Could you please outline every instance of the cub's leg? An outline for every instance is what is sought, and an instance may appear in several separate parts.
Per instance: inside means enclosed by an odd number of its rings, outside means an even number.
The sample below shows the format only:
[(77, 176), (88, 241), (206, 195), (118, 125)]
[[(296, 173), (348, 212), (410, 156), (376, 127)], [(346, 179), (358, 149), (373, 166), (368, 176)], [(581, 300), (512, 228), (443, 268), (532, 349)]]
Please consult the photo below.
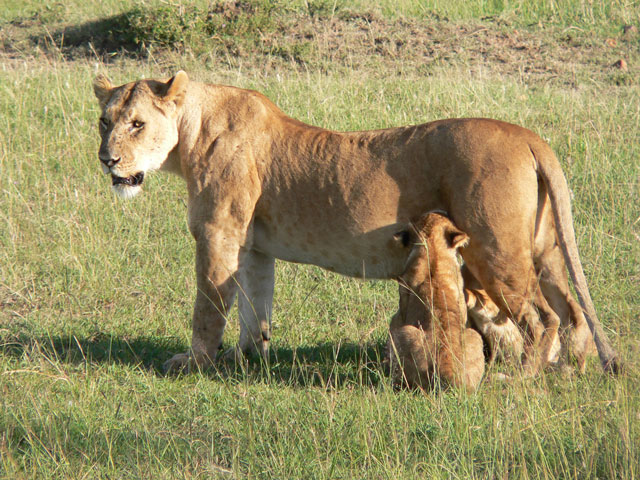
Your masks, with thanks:
[(221, 346), (228, 313), (233, 304), (238, 287), (237, 275), (239, 260), (243, 252), (231, 233), (219, 230), (202, 229), (194, 233), (196, 240), (196, 262), (197, 292), (192, 321), (192, 343), (190, 352), (176, 355), (165, 363), (165, 371), (169, 372), (194, 367), (205, 368), (213, 363)]
[[(401, 306), (392, 319), (390, 326), (390, 334), (387, 346), (393, 384), (398, 387), (420, 388), (425, 390), (433, 388), (435, 381), (435, 375), (436, 347), (431, 329), (426, 331), (420, 326), (417, 318), (405, 318), (407, 313), (403, 309), (402, 295), (407, 293), (403, 292), (401, 286)], [(409, 295), (414, 295), (412, 291)]]
[(470, 392), (475, 391), (480, 383), (484, 374), (485, 368), (485, 362), (483, 350), (483, 342), (479, 333), (471, 328), (465, 328), (462, 339), (463, 351), (463, 356), (462, 385)]
[(268, 356), (270, 337), (272, 304), (274, 289), (274, 268), (275, 262), (274, 258), (251, 249), (244, 257), (239, 274), (240, 286), (238, 297), (240, 332), (238, 351), (245, 355), (254, 353), (262, 356), (266, 360)]
[(465, 296), (470, 322), (487, 342), (490, 352), (489, 364), (492, 364), (499, 356), (506, 360), (510, 360), (520, 362), (523, 351), (523, 338), (519, 329), (510, 318), (506, 316), (488, 296), (479, 283), (464, 264), (462, 270)]

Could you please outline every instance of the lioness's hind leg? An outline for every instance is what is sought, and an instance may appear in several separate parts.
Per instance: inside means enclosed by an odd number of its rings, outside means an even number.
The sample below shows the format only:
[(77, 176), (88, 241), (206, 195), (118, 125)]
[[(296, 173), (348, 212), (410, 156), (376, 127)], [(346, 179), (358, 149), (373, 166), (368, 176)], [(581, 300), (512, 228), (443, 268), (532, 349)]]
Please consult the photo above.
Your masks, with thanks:
[(272, 304), (274, 288), (274, 258), (252, 250), (243, 257), (239, 275), (240, 285), (238, 296), (240, 331), (238, 350), (244, 354), (256, 353), (267, 360), (270, 337)]
[(543, 253), (537, 261), (540, 277), (540, 286), (544, 295), (551, 307), (560, 318), (560, 330), (561, 350), (559, 362), (564, 362), (568, 357), (575, 361), (577, 369), (583, 374), (585, 369), (587, 356), (594, 351), (593, 338), (581, 308), (570, 293), (564, 259), (559, 248), (556, 246), (550, 250)]
[(539, 349), (541, 358), (540, 361), (541, 366), (545, 366), (548, 362), (554, 343), (557, 340), (560, 323), (560, 318), (550, 306), (542, 292), (542, 291), (539, 285), (536, 289), (536, 293), (534, 299), (534, 303), (539, 313), (543, 325), (545, 329), (541, 341)]

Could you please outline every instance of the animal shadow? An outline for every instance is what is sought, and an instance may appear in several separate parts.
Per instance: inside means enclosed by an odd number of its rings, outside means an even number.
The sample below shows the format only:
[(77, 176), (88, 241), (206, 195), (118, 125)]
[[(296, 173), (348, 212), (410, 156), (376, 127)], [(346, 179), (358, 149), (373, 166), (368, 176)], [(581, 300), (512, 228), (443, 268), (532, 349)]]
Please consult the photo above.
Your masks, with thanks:
[[(388, 374), (388, 366), (385, 360), (385, 342), (381, 340), (365, 344), (328, 342), (296, 348), (272, 345), (268, 361), (255, 356), (240, 360), (231, 359), (219, 360), (213, 367), (201, 372), (214, 379), (235, 382), (253, 381), (274, 383), (294, 387), (307, 387), (344, 388), (352, 386), (377, 387)], [(23, 333), (13, 335), (2, 332), (0, 336), (0, 355), (18, 357), (41, 355), (55, 362), (74, 364), (101, 364), (134, 366), (158, 376), (165, 376), (162, 364), (175, 353), (188, 350), (188, 344), (175, 339), (143, 336), (130, 338), (99, 333), (86, 336), (69, 335), (36, 337)]]

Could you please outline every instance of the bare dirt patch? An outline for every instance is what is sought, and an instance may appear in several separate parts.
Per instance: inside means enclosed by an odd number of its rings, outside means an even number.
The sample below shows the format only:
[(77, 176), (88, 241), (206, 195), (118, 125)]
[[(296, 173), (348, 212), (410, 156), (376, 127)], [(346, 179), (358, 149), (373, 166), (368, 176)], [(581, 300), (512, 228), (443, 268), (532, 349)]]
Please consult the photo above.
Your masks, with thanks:
[[(598, 81), (612, 81), (616, 83), (638, 83), (638, 37), (624, 35), (623, 31), (613, 44), (583, 31), (563, 31), (537, 26), (527, 29), (517, 29), (490, 19), (482, 22), (458, 23), (441, 20), (427, 20), (403, 19), (390, 21), (370, 15), (344, 15), (338, 18), (295, 19), (284, 32), (265, 37), (265, 45), (308, 45), (307, 63), (321, 67), (325, 64), (335, 64), (359, 69), (382, 70), (385, 75), (391, 72), (415, 72), (425, 74), (436, 68), (451, 66), (467, 66), (471, 72), (485, 70), (491, 74), (512, 75), (531, 80), (554, 80), (574, 84), (582, 77)], [(620, 58), (625, 59), (627, 75), (619, 75), (621, 70), (613, 65)]]

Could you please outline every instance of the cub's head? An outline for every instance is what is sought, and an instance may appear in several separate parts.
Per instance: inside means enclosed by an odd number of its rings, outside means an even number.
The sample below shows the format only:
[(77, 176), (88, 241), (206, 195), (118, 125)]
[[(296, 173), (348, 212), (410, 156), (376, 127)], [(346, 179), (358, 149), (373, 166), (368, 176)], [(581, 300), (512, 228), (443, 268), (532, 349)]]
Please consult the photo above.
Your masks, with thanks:
[(102, 110), (99, 126), (101, 143), (98, 155), (103, 171), (111, 175), (113, 188), (118, 195), (125, 198), (134, 197), (140, 190), (146, 173), (160, 168), (178, 143), (177, 114), (183, 101), (189, 79), (185, 72), (181, 71), (167, 81), (143, 80), (114, 87), (107, 77), (100, 75), (93, 82), (94, 91)]
[(404, 245), (408, 254), (403, 274), (398, 279), (400, 286), (400, 308), (408, 318), (421, 319), (428, 322), (432, 314), (436, 314), (436, 310), (443, 307), (453, 312), (457, 307), (466, 314), (464, 300), (461, 270), (457, 257), (457, 251), (467, 245), (469, 237), (455, 226), (447, 216), (435, 211), (426, 214), (408, 225), (407, 229), (397, 233), (394, 237)]
[(416, 221), (411, 223), (408, 229), (395, 235), (403, 235), (402, 241), (411, 247), (405, 267), (405, 273), (399, 278), (415, 292), (422, 285), (426, 285), (431, 289), (433, 283), (451, 282), (456, 285), (461, 283), (460, 267), (457, 260), (457, 253), (459, 249), (465, 247), (469, 241), (467, 234), (458, 229), (448, 217), (436, 211), (424, 215)]

